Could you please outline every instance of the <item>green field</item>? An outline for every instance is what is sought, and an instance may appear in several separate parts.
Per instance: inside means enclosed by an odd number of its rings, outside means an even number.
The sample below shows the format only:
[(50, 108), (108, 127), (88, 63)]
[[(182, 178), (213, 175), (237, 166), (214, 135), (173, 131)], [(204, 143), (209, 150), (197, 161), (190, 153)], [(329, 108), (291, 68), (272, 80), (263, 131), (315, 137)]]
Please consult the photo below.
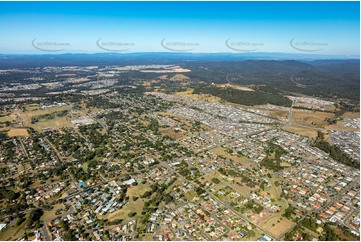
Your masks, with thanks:
[(8, 121), (11, 122), (13, 121), (13, 118), (10, 116), (2, 116), (4, 117), (0, 117), (0, 123), (4, 123)]

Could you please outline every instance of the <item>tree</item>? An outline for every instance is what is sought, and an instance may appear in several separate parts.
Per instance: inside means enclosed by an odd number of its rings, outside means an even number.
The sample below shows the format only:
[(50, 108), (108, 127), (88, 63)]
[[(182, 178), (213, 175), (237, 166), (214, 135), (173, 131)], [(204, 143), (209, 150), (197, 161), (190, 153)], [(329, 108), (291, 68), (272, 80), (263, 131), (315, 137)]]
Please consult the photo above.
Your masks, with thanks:
[(217, 178), (212, 178), (212, 182), (216, 184), (219, 184), (220, 182), (221, 181)]
[(315, 141), (313, 142), (313, 146), (314, 146), (320, 149), (329, 154), (331, 158), (340, 163), (356, 168), (360, 169), (360, 164), (357, 162), (350, 156), (341, 149), (336, 145), (332, 145), (328, 142), (325, 140), (324, 135), (322, 132), (318, 131), (318, 135)]
[(249, 237), (250, 238), (255, 236), (256, 234), (253, 230), (249, 230), (251, 231), (248, 231), (247, 237)]
[(43, 214), (43, 210), (39, 208), (35, 208), (37, 209), (32, 210), (29, 215), (27, 223), (27, 227), (29, 228), (33, 227), (33, 226), (35, 222), (39, 222), (40, 219)]

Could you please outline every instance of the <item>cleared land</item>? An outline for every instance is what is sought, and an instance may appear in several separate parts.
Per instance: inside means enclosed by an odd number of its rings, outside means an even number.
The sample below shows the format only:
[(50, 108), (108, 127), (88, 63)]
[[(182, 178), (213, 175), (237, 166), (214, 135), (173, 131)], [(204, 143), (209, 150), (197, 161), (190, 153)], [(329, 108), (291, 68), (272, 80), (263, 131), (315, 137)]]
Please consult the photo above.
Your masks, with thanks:
[(316, 108), (320, 109), (321, 108), (327, 111), (328, 111), (332, 112), (336, 110), (336, 107), (333, 105), (320, 105), (307, 103), (299, 102), (295, 102), (294, 107), (303, 107), (312, 108)]
[[(151, 190), (149, 184), (147, 183), (145, 184), (139, 184), (136, 186), (132, 186), (128, 188), (127, 192), (127, 196), (129, 196), (129, 204), (125, 206), (121, 209), (116, 211), (116, 212), (106, 214), (102, 216), (99, 216), (100, 218), (105, 219), (112, 221), (116, 219), (123, 219), (123, 222), (127, 222), (134, 219), (142, 217), (141, 212), (143, 208), (144, 204), (144, 200), (140, 198), (140, 196), (144, 194), (147, 191)], [(138, 212), (136, 213), (138, 214), (133, 217), (128, 217), (129, 212)], [(139, 197), (136, 201), (133, 201), (132, 197)]]
[(248, 168), (251, 167), (256, 166), (256, 164), (255, 163), (250, 161), (247, 157), (243, 156), (234, 155), (229, 153), (225, 151), (225, 149), (221, 147), (216, 147), (218, 148), (211, 149), (210, 151), (215, 154), (219, 156), (221, 156), (232, 160), (236, 162), (236, 164), (239, 164), (244, 166)]
[(0, 117), (0, 123), (3, 123), (9, 121), (7, 122), (12, 122), (13, 120), (14, 119), (10, 116), (4, 116)]
[(234, 190), (236, 192), (244, 196), (248, 194), (252, 191), (252, 189), (244, 185), (239, 186), (236, 182), (242, 183), (240, 178), (232, 178), (233, 180), (224, 179), (220, 173), (216, 171), (212, 172), (207, 174), (208, 175), (203, 176), (205, 182), (209, 182), (212, 183), (212, 178), (216, 178), (220, 180), (220, 183), (214, 186), (214, 189), (218, 191), (219, 190), (225, 187), (224, 186), (224, 185), (228, 186)]
[[(74, 125), (68, 120), (66, 116), (62, 117), (57, 117), (53, 119), (45, 120), (40, 120), (34, 124), (31, 123), (31, 119), (34, 117), (38, 116), (66, 110), (70, 110), (72, 107), (72, 105), (66, 105), (68, 106), (54, 107), (42, 109), (35, 109), (35, 106), (31, 106), (29, 107), (34, 107), (34, 110), (30, 111), (15, 110), (14, 114), (19, 117), (22, 122), (23, 126), (27, 127), (31, 127), (40, 131), (45, 128), (52, 127), (73, 127)], [(25, 107), (26, 110), (29, 105)]]
[(178, 131), (178, 132), (171, 128), (161, 128), (159, 129), (162, 135), (167, 136), (168, 136), (173, 139), (179, 139), (184, 137), (184, 131)]
[(26, 130), (28, 129), (22, 128), (13, 128), (15, 129), (10, 129), (8, 133), (7, 133), (9, 137), (28, 137), (29, 135), (28, 131)]
[(293, 109), (292, 114), (292, 124), (296, 124), (306, 126), (321, 128), (328, 125), (328, 123), (324, 120), (327, 118), (333, 118), (335, 114), (331, 113), (314, 111), (298, 110)]
[(278, 179), (277, 177), (272, 177), (269, 181), (269, 182), (271, 186), (265, 189), (265, 193), (266, 191), (269, 195), (270, 193), (271, 198), (274, 198), (277, 205), (281, 206), (281, 209), (279, 213), (281, 213), (282, 214), (285, 209), (289, 206), (287, 201), (283, 198), (281, 198), (282, 188), (282, 186), (276, 186), (275, 183)]
[(227, 87), (239, 90), (245, 91), (249, 91), (254, 92), (254, 89), (251, 88), (246, 86), (242, 86), (226, 83), (228, 84), (219, 84), (214, 86), (221, 87)]
[(275, 119), (282, 121), (286, 121), (288, 117), (288, 111), (278, 110), (268, 110), (269, 114), (268, 116)]
[(0, 232), (0, 241), (12, 240), (13, 241), (18, 239), (24, 236), (25, 229), (25, 222), (18, 226), (13, 226), (7, 225), (7, 227)]
[(153, 235), (154, 237), (153, 233), (145, 233), (147, 234), (142, 234), (138, 237), (140, 237), (139, 239), (142, 241), (152, 241), (153, 239)]
[(179, 80), (187, 80), (191, 79), (187, 76), (182, 74), (177, 74), (175, 75), (169, 79), (172, 80), (176, 80), (174, 81)]
[(281, 236), (295, 225), (295, 223), (285, 218), (283, 218), (279, 213), (275, 214), (271, 213), (266, 210), (264, 210), (258, 214), (253, 214), (250, 218), (252, 222), (253, 222), (262, 228), (268, 231), (276, 237), (280, 237)]
[(52, 209), (48, 211), (44, 211), (44, 214), (43, 214), (41, 219), (46, 223), (50, 222), (53, 219), (57, 216), (56, 213), (57, 210), (60, 209), (65, 209), (65, 206), (62, 204), (56, 204)]
[[(181, 128), (181, 130), (182, 131), (178, 132), (184, 134), (185, 132), (184, 131), (190, 130), (193, 124), (191, 121), (182, 116), (176, 114), (165, 112), (157, 112), (155, 113), (161, 115), (176, 118), (174, 119), (180, 122), (179, 126), (180, 124), (179, 128)], [(201, 124), (200, 127), (201, 130), (209, 130), (209, 127), (203, 124)], [(150, 123), (145, 123), (143, 124), (147, 125)], [(168, 131), (164, 130), (165, 133)], [(162, 128), (160, 130), (162, 133)]]
[(358, 112), (346, 112), (346, 113), (342, 115), (342, 117), (353, 118), (360, 118), (360, 113)]
[(24, 106), (25, 111), (34, 111), (39, 109), (39, 105), (37, 104), (29, 104)]
[(283, 129), (290, 132), (311, 138), (316, 138), (317, 136), (317, 130), (312, 128), (300, 127), (289, 125), (291, 126), (286, 126), (281, 129)]
[[(24, 106), (24, 110), (16, 110), (10, 117), (15, 116), (11, 119), (15, 121), (15, 117), (18, 117), (24, 127), (31, 127), (39, 131), (43, 131), (45, 129), (59, 129), (63, 127), (74, 127), (75, 125), (69, 121), (71, 120), (86, 116), (92, 113), (99, 111), (99, 109), (95, 108), (87, 108), (82, 104), (80, 105), (81, 109), (75, 111), (71, 110), (73, 106), (69, 105), (58, 107), (53, 107), (41, 109), (35, 104), (31, 104)], [(40, 118), (37, 122), (31, 123), (32, 118), (44, 115), (60, 112), (67, 110), (70, 112), (64, 116), (56, 116), (51, 119), (44, 118), (44, 119)]]
[(337, 122), (337, 124), (335, 125), (329, 125), (325, 127), (328, 130), (339, 130), (352, 131), (356, 131), (359, 129), (345, 126), (344, 127), (345, 123), (343, 122)]
[[(283, 218), (280, 222), (276, 223), (274, 226), (267, 230), (276, 237), (278, 237), (278, 238), (288, 231), (288, 230), (294, 226), (294, 223), (290, 221), (287, 219)], [(271, 220), (270, 222), (272, 222)]]
[(276, 186), (275, 183), (278, 179), (277, 177), (272, 177), (269, 181), (271, 186), (265, 189), (265, 193), (266, 192), (275, 200), (275, 204), (279, 205), (282, 209), (276, 213), (270, 213), (265, 211), (259, 215), (258, 218), (256, 214), (254, 218), (258, 221), (260, 226), (267, 230), (275, 236), (278, 237), (282, 236), (286, 232), (295, 225), (295, 223), (281, 216), (288, 205), (287, 201), (283, 198), (281, 198), (282, 186)]
[(175, 94), (186, 97), (194, 98), (205, 101), (213, 103), (225, 103), (221, 98), (217, 97), (207, 94), (193, 94), (193, 90), (195, 90), (191, 88), (186, 91), (182, 92), (178, 92)]

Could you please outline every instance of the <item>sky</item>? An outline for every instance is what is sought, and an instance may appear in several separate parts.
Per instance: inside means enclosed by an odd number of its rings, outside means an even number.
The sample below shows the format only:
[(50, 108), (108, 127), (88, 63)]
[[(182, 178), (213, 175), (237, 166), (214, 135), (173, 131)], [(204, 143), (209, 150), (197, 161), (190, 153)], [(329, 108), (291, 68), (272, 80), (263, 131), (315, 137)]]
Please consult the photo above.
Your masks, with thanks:
[(354, 2), (0, 2), (0, 54), (82, 53), (113, 52), (123, 53), (136, 52), (203, 52), (207, 53), (222, 52), (238, 53), (249, 52), (266, 52), (299, 53), (334, 55), (360, 55), (360, 2)]

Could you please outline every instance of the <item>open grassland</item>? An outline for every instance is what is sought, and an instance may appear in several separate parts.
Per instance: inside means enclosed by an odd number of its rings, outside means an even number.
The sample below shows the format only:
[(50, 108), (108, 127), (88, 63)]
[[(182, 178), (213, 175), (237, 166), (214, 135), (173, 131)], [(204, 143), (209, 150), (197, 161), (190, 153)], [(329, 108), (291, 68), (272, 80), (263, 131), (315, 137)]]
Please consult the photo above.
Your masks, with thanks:
[[(151, 190), (150, 186), (147, 182), (146, 184), (139, 184), (136, 186), (132, 186), (128, 188), (127, 192), (127, 196), (129, 196), (129, 204), (120, 209), (112, 213), (108, 213), (99, 217), (102, 219), (107, 219), (111, 221), (118, 219), (123, 219), (123, 222), (127, 222), (134, 219), (140, 218), (143, 216), (139, 213), (142, 211), (144, 205), (144, 201), (140, 196), (144, 194), (147, 191)], [(128, 217), (128, 214), (132, 212), (137, 212), (137, 214), (133, 217)], [(133, 201), (132, 197), (140, 197), (135, 201)]]
[(258, 214), (253, 214), (250, 218), (251, 221), (261, 227), (261, 228), (266, 230), (276, 237), (281, 237), (286, 232), (292, 228), (295, 224), (295, 223), (283, 217), (282, 217), (280, 213), (272, 213), (264, 209), (263, 211)]
[[(30, 127), (35, 129), (39, 131), (43, 131), (45, 129), (59, 129), (65, 127), (75, 127), (75, 125), (69, 121), (86, 116), (90, 114), (90, 113), (94, 113), (100, 110), (96, 108), (87, 108), (82, 104), (80, 104), (80, 108), (75, 111), (71, 110), (73, 107), (73, 105), (69, 105), (58, 107), (53, 107), (41, 109), (35, 104), (32, 104), (24, 106), (24, 110), (16, 110), (13, 114), (14, 118), (18, 117), (24, 127)], [(36, 122), (32, 124), (32, 118), (35, 118), (39, 116), (46, 115), (63, 111), (67, 111), (71, 111), (64, 116), (57, 117), (57, 116), (51, 119), (41, 118)]]
[(263, 190), (270, 195), (270, 197), (274, 199), (274, 203), (281, 207), (280, 211), (276, 213), (272, 213), (265, 210), (259, 214), (253, 216), (253, 218), (257, 224), (259, 224), (262, 228), (267, 230), (276, 237), (280, 237), (291, 228), (295, 225), (295, 223), (281, 216), (283, 215), (285, 209), (289, 206), (287, 202), (284, 198), (281, 198), (282, 188), (281, 186), (276, 186), (275, 183), (279, 179), (276, 177), (272, 177), (269, 181), (271, 186)]
[[(169, 117), (174, 119), (181, 123), (179, 123), (180, 132), (176, 132), (170, 128), (164, 128), (160, 128), (160, 132), (165, 135), (167, 135), (167, 134), (176, 139), (182, 138), (182, 137), (188, 133), (189, 132), (184, 132), (189, 130), (192, 128), (193, 124), (191, 121), (182, 116), (175, 114), (167, 112), (156, 112), (156, 114), (163, 116)], [(209, 127), (203, 124), (200, 124), (200, 129), (205, 131), (209, 130)], [(144, 125), (148, 125), (150, 123), (148, 122), (143, 122)]]
[(231, 88), (244, 91), (249, 91), (254, 92), (254, 89), (251, 88), (247, 86), (241, 86), (233, 84), (232, 84), (226, 83), (228, 84), (215, 84), (214, 86), (225, 88)]
[(57, 118), (49, 120), (42, 120), (33, 124), (30, 125), (30, 127), (32, 127), (38, 130), (42, 130), (48, 128), (53, 128), (70, 127), (74, 127), (74, 124), (70, 122), (69, 118), (65, 117), (57, 117)]
[(339, 122), (336, 123), (338, 124), (333, 125), (329, 125), (324, 127), (328, 130), (339, 130), (352, 131), (356, 131), (359, 129), (345, 126), (345, 122), (341, 122), (343, 121)]
[(247, 168), (253, 167), (257, 165), (246, 157), (244, 156), (238, 156), (237, 154), (233, 153), (231, 154), (227, 152), (224, 148), (220, 147), (216, 147), (216, 148), (209, 150), (213, 153), (219, 156), (220, 156), (233, 160), (237, 164), (245, 166)]
[(213, 172), (207, 174), (203, 176), (204, 180), (204, 182), (208, 182), (212, 183), (212, 178), (216, 178), (220, 180), (220, 183), (214, 186), (214, 189), (218, 191), (226, 186), (230, 187), (231, 189), (240, 194), (244, 196), (248, 194), (253, 190), (245, 185), (239, 185), (235, 182), (240, 182), (238, 183), (242, 184), (240, 178), (231, 178), (234, 180), (228, 179), (224, 179), (221, 174), (217, 171), (213, 171)]
[[(104, 219), (108, 219), (109, 221), (113, 221), (117, 219), (122, 219), (124, 223), (125, 222), (132, 220), (136, 218), (140, 218), (142, 216), (140, 213), (142, 210), (145, 202), (140, 199), (136, 200), (138, 201), (134, 201), (130, 200), (128, 205), (124, 206), (123, 208), (112, 213), (108, 213), (104, 215), (100, 215), (99, 218)], [(136, 213), (138, 214), (131, 218), (127, 215), (132, 212), (138, 212)]]
[(360, 118), (360, 113), (358, 112), (347, 112), (343, 114), (342, 117), (351, 118)]
[(191, 79), (187, 76), (183, 74), (175, 74), (174, 76), (169, 79), (175, 81), (183, 80), (187, 80)]
[(54, 218), (58, 215), (56, 215), (56, 211), (59, 209), (65, 209), (65, 206), (62, 204), (55, 204), (52, 209), (48, 211), (44, 211), (44, 213), (41, 218), (45, 223), (49, 223), (51, 220), (56, 219)]
[(311, 138), (316, 138), (317, 136), (317, 129), (311, 128), (294, 126), (290, 125), (291, 126), (284, 126), (282, 129), (299, 135), (304, 136)]
[(25, 172), (25, 166), (22, 164), (16, 164), (16, 167), (19, 173)]
[[(19, 117), (22, 122), (23, 127), (31, 127), (35, 129), (40, 131), (45, 128), (52, 127), (60, 128), (61, 127), (73, 127), (72, 123), (68, 120), (67, 116), (61, 117), (56, 117), (53, 119), (46, 120), (48, 119), (42, 119), (37, 122), (33, 124), (31, 122), (32, 118), (35, 117), (42, 115), (51, 114), (55, 112), (65, 111), (66, 110), (70, 110), (72, 107), (72, 105), (68, 105), (66, 106), (58, 107), (54, 107), (42, 109), (34, 109), (30, 111), (27, 111), (17, 110), (13, 113), (18, 117)], [(25, 107), (25, 110), (27, 110), (27, 107)]]
[(30, 117), (30, 118), (35, 116), (47, 114), (52, 114), (50, 113), (57, 112), (66, 110), (70, 110), (72, 107), (72, 105), (65, 105), (67, 106), (55, 107), (51, 107), (43, 109), (41, 109), (30, 111), (26, 111), (21, 113), (23, 117), (27, 118)]
[(265, 193), (266, 191), (270, 196), (272, 198), (276, 201), (274, 202), (281, 207), (280, 213), (282, 214), (285, 209), (289, 206), (287, 201), (283, 198), (281, 198), (282, 188), (282, 186), (276, 186), (275, 183), (279, 179), (276, 177), (272, 177), (269, 181), (269, 182), (271, 186), (265, 189)]
[(174, 129), (168, 128), (160, 128), (159, 130), (162, 135), (167, 136), (168, 136), (173, 139), (180, 139), (184, 137), (185, 132), (183, 130), (181, 131), (175, 131)]
[(9, 225), (4, 229), (0, 232), (0, 241), (14, 241), (24, 236), (24, 233), (25, 221), (22, 225), (18, 226), (9, 226)]
[(40, 108), (38, 104), (28, 104), (24, 106), (25, 111), (35, 111), (39, 109)]
[[(22, 223), (18, 225), (16, 225), (16, 221), (13, 225), (12, 222), (9, 224), (7, 224), (6, 228), (1, 231), (0, 234), (0, 241), (14, 241), (19, 239), (25, 235), (25, 231), (26, 221), (28, 218), (29, 217), (27, 213), (25, 216), (25, 218), (26, 220)], [(33, 238), (29, 238), (30, 242), (32, 239)], [(29, 232), (29, 231), (30, 230), (26, 231)]]
[(189, 125), (191, 125), (189, 120), (184, 117), (180, 115), (175, 114), (168, 112), (155, 112), (155, 114), (157, 114), (166, 116), (176, 118), (174, 119), (178, 120), (183, 123)]
[(11, 128), (7, 134), (10, 137), (28, 137), (29, 135), (28, 131), (26, 130), (28, 129), (22, 128), (12, 128), (12, 130)]
[(287, 121), (288, 117), (288, 111), (278, 110), (268, 110), (269, 114), (268, 116), (272, 118), (276, 119), (282, 122), (283, 121)]
[(150, 187), (151, 186), (147, 183), (143, 184), (138, 184), (137, 186), (133, 186), (129, 187), (127, 191), (127, 195), (131, 198), (134, 196), (139, 197), (145, 193), (146, 192), (151, 190)]
[(356, 237), (352, 235), (346, 235), (342, 229), (337, 227), (336, 226), (334, 230), (336, 234), (340, 236), (340, 238), (346, 241), (358, 241)]
[[(295, 223), (283, 217), (281, 221), (278, 217), (273, 217), (273, 218), (266, 222), (265, 227), (271, 224), (271, 227), (267, 230), (276, 237), (278, 238), (282, 236), (288, 231), (295, 225)], [(277, 222), (278, 221), (280, 222)]]
[(82, 165), (82, 169), (87, 172), (88, 172), (88, 162), (84, 162)]
[(147, 233), (143, 234), (140, 234), (139, 239), (139, 240), (144, 241), (152, 241), (153, 239), (153, 233)]
[(313, 127), (322, 128), (328, 125), (328, 123), (324, 120), (327, 118), (333, 118), (335, 115), (332, 113), (314, 111), (302, 110), (294, 110), (293, 108), (292, 115), (292, 124), (295, 124), (305, 126)]
[(176, 94), (180, 96), (188, 97), (197, 99), (213, 103), (224, 103), (221, 98), (213, 96), (214, 95), (204, 94), (193, 94), (194, 89), (191, 88), (186, 91), (182, 92), (177, 92)]
[(333, 105), (318, 105), (307, 103), (299, 102), (295, 102), (294, 105), (294, 107), (299, 107), (316, 108), (321, 108), (325, 110), (330, 112), (334, 112), (336, 109), (337, 108)]
[(39, 179), (35, 179), (34, 181), (35, 182), (31, 184), (30, 187), (35, 189), (39, 187), (40, 186), (48, 185), (60, 180), (60, 177), (59, 176), (55, 176), (51, 179), (48, 179), (44, 181), (43, 181)]
[(11, 122), (15, 119), (11, 116), (9, 114), (8, 116), (4, 116), (0, 117), (0, 123)]

